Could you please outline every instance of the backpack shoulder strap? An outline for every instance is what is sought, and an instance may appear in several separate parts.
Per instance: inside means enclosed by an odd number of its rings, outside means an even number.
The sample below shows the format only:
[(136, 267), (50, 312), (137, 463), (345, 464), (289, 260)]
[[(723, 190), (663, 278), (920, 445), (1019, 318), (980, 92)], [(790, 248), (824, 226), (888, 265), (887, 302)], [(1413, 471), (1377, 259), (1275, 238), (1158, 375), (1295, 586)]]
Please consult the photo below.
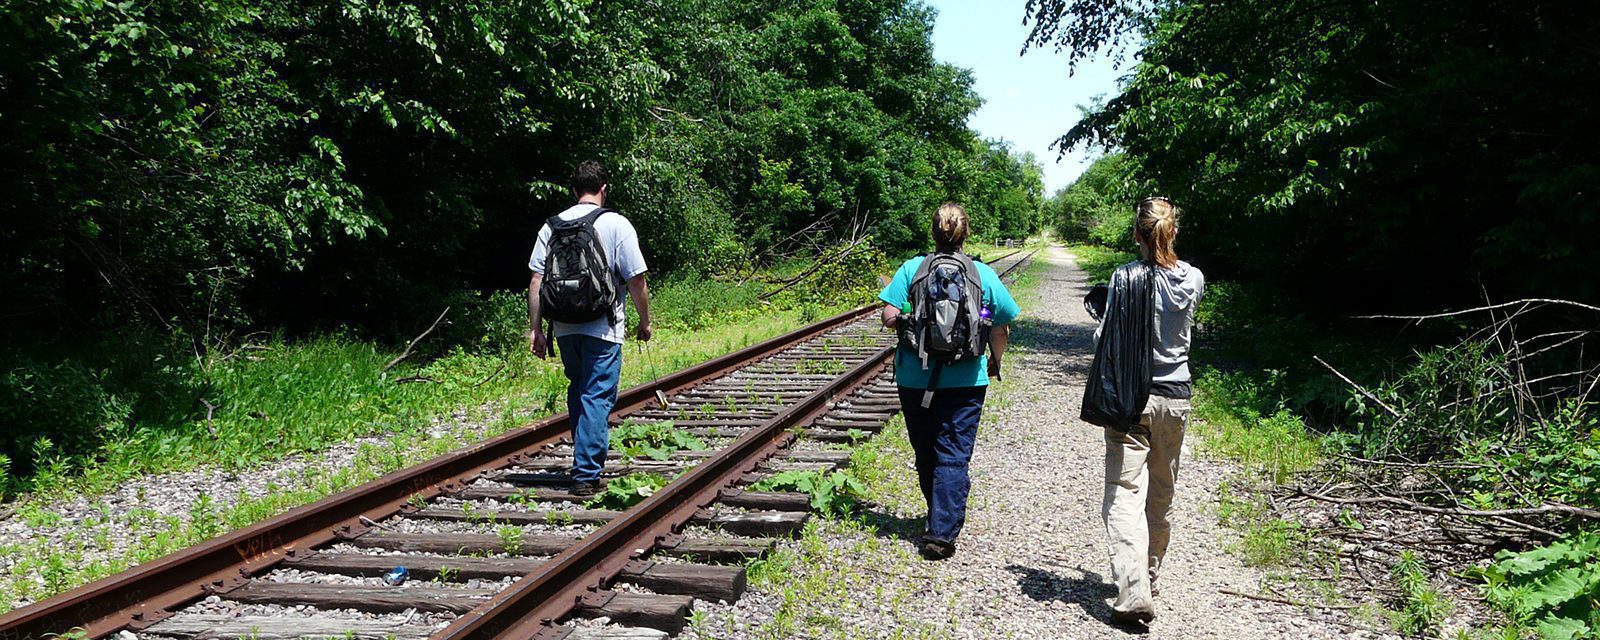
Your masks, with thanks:
[(598, 219), (606, 213), (616, 213), (616, 210), (602, 206), (598, 206), (593, 210), (573, 222), (589, 226), (593, 226)]
[(559, 215), (553, 216), (547, 220), (547, 225), (552, 227), (552, 230), (561, 229), (569, 229), (579, 227), (592, 227), (601, 215), (608, 212), (615, 212), (615, 210), (602, 207), (597, 207), (596, 209), (578, 218), (567, 220), (560, 219)]
[(932, 261), (937, 254), (931, 253), (924, 254), (924, 258), (914, 273), (911, 280), (913, 284), (919, 281), (926, 279), (929, 273)]
[[(908, 301), (912, 305), (911, 314), (912, 319), (923, 317), (927, 311), (927, 304), (926, 295), (922, 293), (925, 289), (922, 285), (929, 276), (931, 265), (938, 254), (930, 253), (925, 255), (923, 260), (915, 271), (908, 287), (907, 296)], [(916, 343), (916, 356), (924, 370), (928, 369), (929, 357), (923, 340), (920, 336)], [(917, 326), (914, 330), (921, 332), (923, 327)]]

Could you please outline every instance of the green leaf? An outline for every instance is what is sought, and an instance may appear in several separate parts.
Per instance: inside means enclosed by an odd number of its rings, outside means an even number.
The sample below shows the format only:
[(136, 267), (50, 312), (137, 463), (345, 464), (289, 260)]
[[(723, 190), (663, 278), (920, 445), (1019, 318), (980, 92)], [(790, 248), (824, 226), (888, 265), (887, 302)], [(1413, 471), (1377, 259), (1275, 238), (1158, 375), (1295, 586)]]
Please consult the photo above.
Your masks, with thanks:
[(1599, 575), (1592, 567), (1569, 567), (1553, 573), (1530, 592), (1528, 598), (1530, 606), (1536, 608), (1559, 608), (1579, 595), (1588, 592)]
[(1536, 629), (1544, 640), (1572, 640), (1586, 634), (1591, 630), (1589, 626), (1581, 621), (1569, 618), (1559, 617), (1551, 617), (1543, 620), (1536, 625)]

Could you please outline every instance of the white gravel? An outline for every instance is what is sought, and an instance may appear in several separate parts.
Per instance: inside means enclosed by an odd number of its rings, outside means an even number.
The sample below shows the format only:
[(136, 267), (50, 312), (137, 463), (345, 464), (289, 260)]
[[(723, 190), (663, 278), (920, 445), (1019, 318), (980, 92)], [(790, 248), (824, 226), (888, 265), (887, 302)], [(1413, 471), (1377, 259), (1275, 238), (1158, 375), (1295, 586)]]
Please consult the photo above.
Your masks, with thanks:
[[(1027, 306), (1012, 338), (1016, 349), (1006, 363), (1006, 381), (993, 388), (972, 464), (973, 483), (967, 522), (954, 558), (940, 563), (918, 559), (908, 538), (922, 530), (920, 495), (911, 501), (915, 508), (877, 516), (878, 534), (835, 523), (825, 525), (821, 542), (802, 540), (784, 545), (800, 559), (782, 584), (758, 587), (731, 608), (697, 603), (705, 620), (689, 633), (696, 638), (814, 637), (841, 638), (1123, 638), (1135, 635), (1109, 624), (1111, 586), (1104, 529), (1100, 518), (1104, 449), (1102, 431), (1076, 419), (1095, 328), (1079, 302), (1087, 287), (1086, 277), (1064, 249), (1052, 248), (1035, 256), (1050, 266), (1040, 271), (1036, 301)], [(1377, 635), (1306, 610), (1221, 594), (1219, 588), (1257, 594), (1262, 575), (1223, 550), (1233, 535), (1219, 526), (1211, 510), (1219, 483), (1230, 471), (1228, 464), (1195, 458), (1186, 451), (1176, 500), (1173, 539), (1149, 638), (1369, 638)], [(915, 482), (910, 470), (894, 468), (904, 482)], [(904, 438), (903, 430), (895, 427), (882, 436)], [(905, 463), (892, 456), (883, 462), (898, 467)], [(890, 495), (886, 505), (907, 503)]]

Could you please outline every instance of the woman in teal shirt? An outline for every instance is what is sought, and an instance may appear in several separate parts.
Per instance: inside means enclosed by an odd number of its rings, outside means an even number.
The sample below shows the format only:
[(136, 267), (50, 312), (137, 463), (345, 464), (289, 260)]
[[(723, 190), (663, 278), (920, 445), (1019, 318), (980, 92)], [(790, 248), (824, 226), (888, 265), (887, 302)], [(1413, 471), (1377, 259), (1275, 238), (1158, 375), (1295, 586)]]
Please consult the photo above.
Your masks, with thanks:
[[(920, 485), (928, 507), (927, 531), (920, 544), (920, 553), (930, 560), (949, 558), (955, 552), (955, 540), (964, 523), (970, 484), (968, 470), (990, 375), (998, 378), (1001, 358), (1008, 342), (1009, 324), (1021, 310), (992, 268), (985, 264), (974, 262), (983, 291), (983, 304), (989, 311), (993, 329), (990, 335), (988, 355), (972, 360), (941, 365), (931, 402), (924, 408), (923, 397), (932, 379), (932, 368), (924, 369), (918, 355), (905, 348), (896, 349), (895, 374), (910, 443), (913, 447)], [(962, 206), (946, 202), (933, 216), (931, 233), (938, 253), (960, 253), (969, 232), (968, 216)], [(917, 256), (904, 262), (878, 298), (885, 303), (881, 316), (885, 327), (896, 328), (902, 308), (909, 302), (911, 282), (925, 256)]]

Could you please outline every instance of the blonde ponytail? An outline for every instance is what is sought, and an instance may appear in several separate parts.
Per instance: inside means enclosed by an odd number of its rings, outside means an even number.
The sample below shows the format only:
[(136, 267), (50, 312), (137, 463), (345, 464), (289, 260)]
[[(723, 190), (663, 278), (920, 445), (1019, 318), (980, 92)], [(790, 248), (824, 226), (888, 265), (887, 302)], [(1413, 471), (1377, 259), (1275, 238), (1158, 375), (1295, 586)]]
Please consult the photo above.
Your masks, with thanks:
[(1151, 259), (1159, 266), (1170, 269), (1177, 266), (1178, 259), (1175, 249), (1175, 241), (1179, 226), (1178, 219), (1182, 212), (1169, 198), (1158, 196), (1142, 199), (1137, 206), (1136, 232), (1143, 243), (1149, 248)]
[(937, 209), (932, 218), (932, 236), (937, 250), (941, 252), (960, 251), (969, 235), (969, 222), (966, 210), (961, 205), (951, 202), (946, 202)]

